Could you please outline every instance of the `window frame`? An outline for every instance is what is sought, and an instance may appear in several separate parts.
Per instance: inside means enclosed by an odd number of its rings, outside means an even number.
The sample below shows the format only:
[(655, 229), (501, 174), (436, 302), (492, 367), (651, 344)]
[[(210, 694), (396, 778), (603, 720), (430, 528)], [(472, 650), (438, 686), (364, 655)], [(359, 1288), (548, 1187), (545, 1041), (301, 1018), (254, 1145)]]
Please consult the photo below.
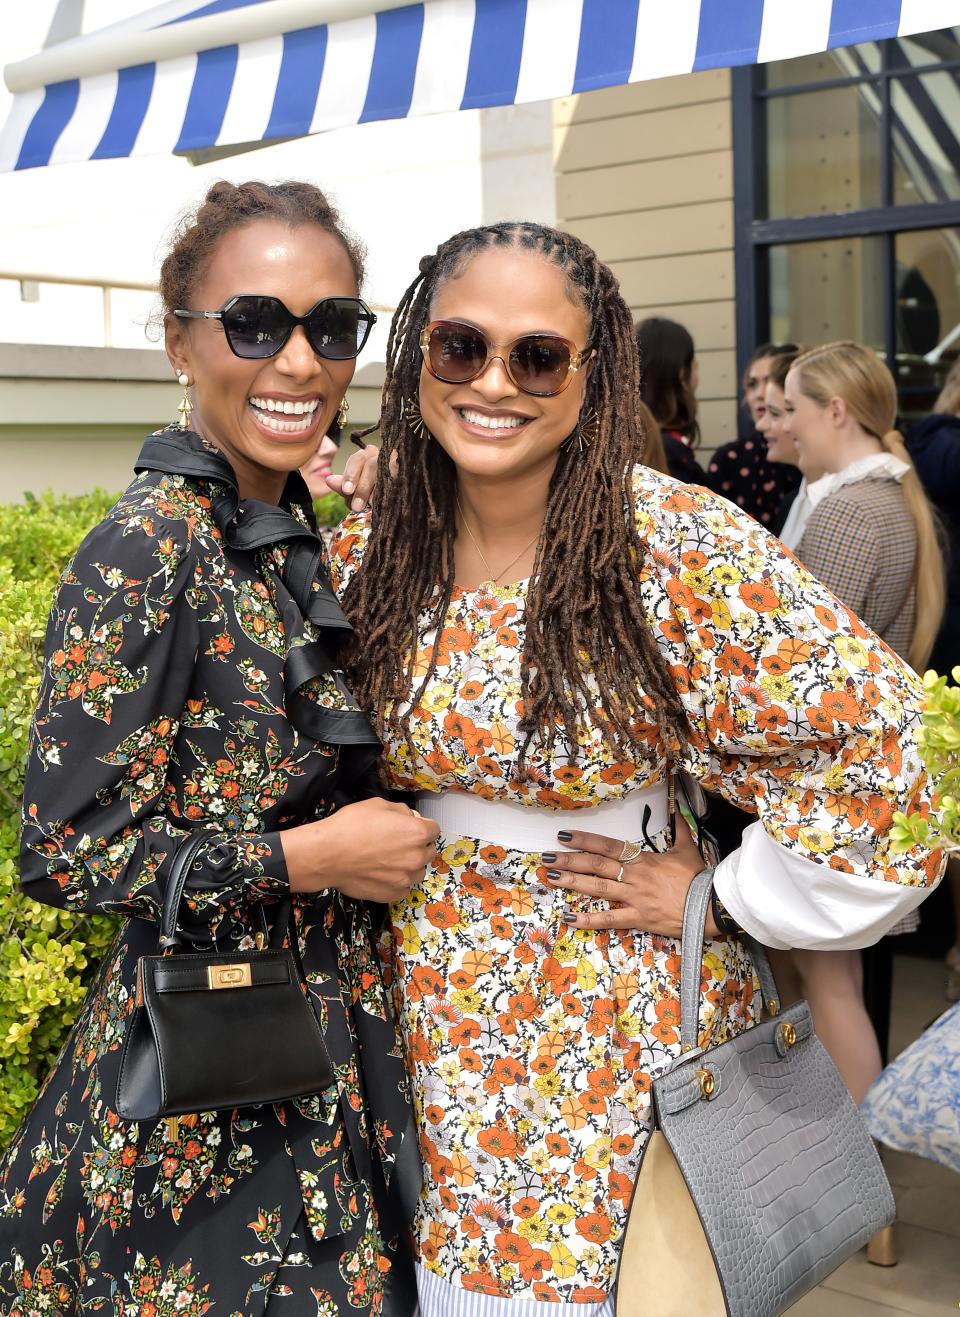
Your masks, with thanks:
[[(885, 237), (883, 302), (884, 310), (884, 349), (888, 366), (895, 371), (896, 333), (896, 235), (902, 232), (960, 226), (960, 200), (902, 205), (893, 205), (893, 156), (892, 87), (895, 80), (935, 72), (954, 72), (960, 79), (960, 59), (914, 65), (905, 61), (896, 39), (880, 41), (881, 66), (877, 71), (774, 88), (765, 86), (765, 69), (757, 65), (732, 69), (732, 125), (734, 168), (734, 205), (737, 366), (741, 379), (756, 345), (770, 337), (769, 249), (774, 246), (852, 237)], [(777, 98), (867, 83), (876, 85), (880, 98), (881, 188), (884, 205), (859, 210), (779, 219), (757, 219), (760, 202), (765, 202), (767, 178), (767, 102)]]

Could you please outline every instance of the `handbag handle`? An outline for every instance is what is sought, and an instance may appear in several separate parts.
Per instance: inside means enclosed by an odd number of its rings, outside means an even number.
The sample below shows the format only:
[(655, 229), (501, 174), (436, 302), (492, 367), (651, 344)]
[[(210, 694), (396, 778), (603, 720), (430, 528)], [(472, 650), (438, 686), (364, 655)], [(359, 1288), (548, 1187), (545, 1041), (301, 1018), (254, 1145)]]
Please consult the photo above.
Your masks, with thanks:
[[(170, 874), (165, 889), (158, 944), (164, 954), (172, 953), (181, 946), (182, 939), (177, 930), (180, 906), (190, 872), (197, 857), (204, 848), (216, 839), (218, 834), (209, 829), (202, 829), (187, 837), (178, 848), (172, 861)], [(291, 906), (289, 899), (280, 903), (270, 945), (280, 945), (287, 931), (290, 920)], [(257, 904), (265, 939), (267, 934), (267, 923), (262, 903)]]
[[(700, 1029), (701, 975), (706, 922), (713, 885), (713, 866), (700, 871), (692, 880), (685, 899), (681, 945), (681, 976), (680, 993), (681, 1023), (680, 1032), (681, 1056), (697, 1049)], [(775, 979), (764, 946), (745, 933), (742, 937), (760, 981), (764, 1008), (771, 1017), (779, 1013), (779, 998)]]

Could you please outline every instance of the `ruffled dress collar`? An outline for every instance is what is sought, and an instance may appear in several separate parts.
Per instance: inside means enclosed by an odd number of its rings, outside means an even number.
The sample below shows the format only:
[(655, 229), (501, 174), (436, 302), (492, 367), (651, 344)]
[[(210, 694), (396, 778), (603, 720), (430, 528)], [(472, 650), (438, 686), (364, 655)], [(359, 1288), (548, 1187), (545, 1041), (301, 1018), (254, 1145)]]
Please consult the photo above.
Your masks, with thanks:
[(208, 485), (213, 519), (229, 549), (251, 554), (283, 545), (283, 567), (267, 562), (285, 634), (284, 693), (286, 714), (297, 731), (316, 740), (341, 747), (341, 779), (361, 777), (374, 764), (381, 747), (376, 732), (349, 693), (336, 657), (352, 630), (330, 586), (325, 567), (323, 546), (316, 529), (309, 492), (298, 471), (289, 475), (280, 505), (240, 497), (235, 474), (225, 455), (194, 432), (170, 428), (147, 437), (134, 469), (180, 475)]

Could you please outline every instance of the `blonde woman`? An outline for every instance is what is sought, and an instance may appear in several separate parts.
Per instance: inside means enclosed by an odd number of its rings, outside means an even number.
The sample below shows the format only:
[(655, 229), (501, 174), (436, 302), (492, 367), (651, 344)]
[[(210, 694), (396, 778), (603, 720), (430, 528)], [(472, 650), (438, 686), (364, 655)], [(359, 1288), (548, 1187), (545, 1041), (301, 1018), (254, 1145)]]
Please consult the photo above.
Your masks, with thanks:
[[(897, 406), (895, 383), (888, 369), (871, 350), (850, 341), (810, 349), (794, 361), (784, 381), (785, 428), (796, 444), (800, 468), (809, 481), (805, 495), (812, 506), (796, 552), (802, 563), (904, 658), (921, 671), (929, 657), (944, 609), (944, 568), (933, 515), (895, 423)], [(819, 951), (798, 949), (777, 957), (789, 960), (812, 1009), (818, 1035), (831, 1053), (855, 1100), (860, 1102), (882, 1069), (880, 1049), (863, 1001), (861, 956), (859, 950)], [(896, 1260), (891, 1234), (874, 1242), (871, 1260), (888, 1265)], [(892, 930), (905, 931), (916, 926), (915, 914)], [(899, 747), (891, 742), (889, 755), (900, 755)]]

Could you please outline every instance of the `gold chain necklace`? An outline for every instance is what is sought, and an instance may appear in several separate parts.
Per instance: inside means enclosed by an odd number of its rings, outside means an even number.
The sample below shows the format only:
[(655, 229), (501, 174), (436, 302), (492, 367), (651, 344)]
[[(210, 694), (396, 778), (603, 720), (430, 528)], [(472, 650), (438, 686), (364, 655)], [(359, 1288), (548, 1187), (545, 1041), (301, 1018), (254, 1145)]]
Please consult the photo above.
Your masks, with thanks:
[(524, 555), (528, 550), (540, 540), (542, 533), (542, 526), (535, 536), (499, 573), (495, 575), (467, 521), (458, 496), (455, 495), (456, 505), (463, 525), (489, 575), (487, 579), (495, 584), (499, 584), (501, 579)]

